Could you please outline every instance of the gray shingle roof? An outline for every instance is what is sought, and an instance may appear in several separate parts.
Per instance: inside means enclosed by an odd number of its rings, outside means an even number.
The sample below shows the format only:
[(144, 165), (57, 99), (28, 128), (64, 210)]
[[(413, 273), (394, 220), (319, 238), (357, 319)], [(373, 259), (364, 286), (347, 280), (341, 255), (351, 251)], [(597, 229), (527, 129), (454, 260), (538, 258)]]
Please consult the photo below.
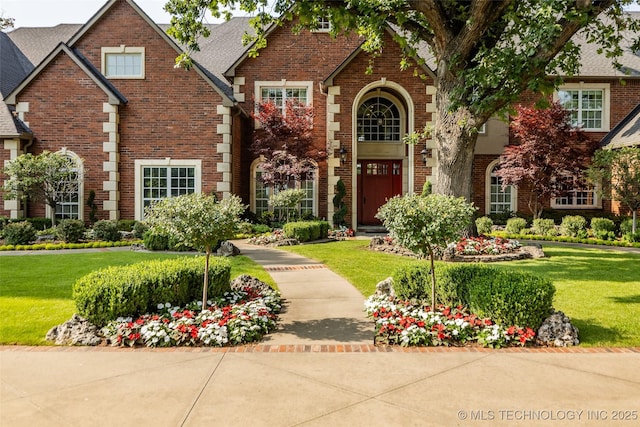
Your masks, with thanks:
[(601, 142), (601, 146), (608, 148), (619, 148), (627, 146), (640, 146), (640, 104), (637, 105), (623, 120), (606, 135)]
[(21, 27), (7, 33), (11, 39), (35, 67), (44, 59), (60, 42), (66, 42), (83, 26), (80, 24), (60, 24), (54, 27)]
[(33, 65), (13, 42), (6, 33), (0, 31), (0, 98), (3, 98), (24, 79), (33, 68)]
[(0, 138), (12, 138), (23, 137), (27, 134), (32, 134), (31, 130), (15, 115), (12, 107), (7, 106), (4, 102), (0, 102)]

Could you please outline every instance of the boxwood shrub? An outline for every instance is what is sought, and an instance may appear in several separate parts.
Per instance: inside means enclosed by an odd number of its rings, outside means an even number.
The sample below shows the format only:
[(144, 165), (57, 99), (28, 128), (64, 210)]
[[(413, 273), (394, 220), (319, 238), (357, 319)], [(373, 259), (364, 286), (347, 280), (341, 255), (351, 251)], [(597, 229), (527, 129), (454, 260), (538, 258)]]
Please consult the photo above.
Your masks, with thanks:
[(94, 238), (100, 240), (106, 241), (113, 242), (121, 240), (121, 235), (118, 229), (118, 225), (117, 221), (109, 220), (100, 220), (94, 224), (93, 228), (94, 234)]
[(329, 223), (325, 221), (300, 221), (298, 222), (292, 222), (286, 223), (283, 227), (283, 232), (287, 237), (296, 239), (300, 242), (304, 242), (327, 238), (329, 226)]
[(59, 238), (68, 243), (76, 243), (80, 241), (84, 236), (85, 230), (85, 226), (83, 221), (75, 219), (64, 219), (59, 222), (56, 228), (56, 233)]
[[(98, 270), (80, 278), (73, 284), (73, 297), (79, 314), (98, 326), (102, 326), (119, 317), (135, 316), (156, 311), (159, 303), (169, 303), (180, 306), (201, 299), (204, 276), (204, 257), (184, 257), (170, 260), (152, 260), (124, 266), (113, 266)], [(230, 289), (230, 262), (223, 258), (210, 258), (208, 294), (211, 298), (221, 295)]]
[[(537, 329), (550, 313), (555, 289), (549, 280), (540, 276), (512, 270), (503, 270), (481, 264), (436, 264), (436, 287), (437, 303), (451, 306), (464, 305), (477, 315), (490, 318), (497, 323), (506, 326), (514, 325), (531, 327)], [(402, 299), (418, 299), (429, 300), (431, 285), (428, 262), (416, 262), (400, 267), (394, 271), (393, 277), (395, 293)]]

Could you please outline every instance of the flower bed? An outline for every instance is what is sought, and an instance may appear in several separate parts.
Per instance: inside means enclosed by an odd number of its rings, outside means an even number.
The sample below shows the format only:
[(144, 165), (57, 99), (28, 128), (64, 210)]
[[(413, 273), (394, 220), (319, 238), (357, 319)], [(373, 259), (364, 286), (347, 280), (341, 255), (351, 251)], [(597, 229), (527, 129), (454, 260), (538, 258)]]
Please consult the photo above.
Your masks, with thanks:
[(455, 246), (454, 250), (457, 255), (496, 255), (509, 253), (513, 253), (521, 248), (521, 244), (516, 240), (511, 240), (498, 237), (493, 238), (479, 237), (470, 237), (468, 238), (462, 238)]
[(131, 318), (120, 318), (108, 324), (101, 331), (112, 346), (130, 346), (143, 345), (151, 347), (188, 346), (219, 346), (243, 344), (258, 340), (275, 328), (277, 315), (281, 307), (281, 298), (276, 290), (264, 290), (260, 291), (247, 287), (240, 291), (227, 292), (221, 298), (208, 302), (209, 308), (201, 311), (202, 302), (193, 303), (184, 308), (173, 307), (168, 303), (158, 305), (158, 313), (144, 315), (135, 320)]
[(281, 229), (276, 229), (271, 232), (256, 236), (248, 240), (248, 244), (267, 246), (276, 246), (297, 245), (298, 241), (295, 239), (288, 238)]
[(489, 319), (482, 319), (461, 307), (447, 307), (441, 306), (434, 310), (427, 306), (417, 305), (407, 301), (399, 301), (389, 295), (373, 295), (365, 303), (365, 311), (375, 322), (375, 343), (382, 344), (409, 346), (459, 346), (476, 343), (485, 347), (498, 348), (508, 346), (523, 346), (534, 341), (535, 333), (531, 328), (523, 328), (516, 326), (505, 327), (496, 324)]
[(340, 227), (332, 230), (328, 230), (328, 238), (338, 240), (345, 240), (345, 239), (354, 237), (355, 234), (353, 229), (343, 226)]

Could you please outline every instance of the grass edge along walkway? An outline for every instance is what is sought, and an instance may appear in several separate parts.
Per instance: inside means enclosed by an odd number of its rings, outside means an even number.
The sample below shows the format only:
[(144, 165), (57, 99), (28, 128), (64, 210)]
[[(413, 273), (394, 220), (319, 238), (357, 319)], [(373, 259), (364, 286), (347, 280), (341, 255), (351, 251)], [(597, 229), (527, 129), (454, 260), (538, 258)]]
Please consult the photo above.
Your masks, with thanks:
[[(544, 250), (547, 258), (497, 263), (492, 263), (495, 267), (521, 270), (549, 277), (557, 288), (553, 307), (567, 314), (580, 332), (581, 347), (640, 347), (640, 327), (636, 321), (640, 316), (640, 253), (636, 251), (617, 251), (618, 248), (600, 249), (583, 248), (578, 245), (570, 247), (564, 245), (544, 244)], [(321, 262), (353, 284), (363, 295), (368, 296), (374, 293), (376, 284), (390, 275), (392, 270), (403, 263), (414, 262), (410, 258), (374, 252), (367, 249), (368, 240), (348, 240), (329, 244), (290, 246), (281, 249), (300, 254)]]

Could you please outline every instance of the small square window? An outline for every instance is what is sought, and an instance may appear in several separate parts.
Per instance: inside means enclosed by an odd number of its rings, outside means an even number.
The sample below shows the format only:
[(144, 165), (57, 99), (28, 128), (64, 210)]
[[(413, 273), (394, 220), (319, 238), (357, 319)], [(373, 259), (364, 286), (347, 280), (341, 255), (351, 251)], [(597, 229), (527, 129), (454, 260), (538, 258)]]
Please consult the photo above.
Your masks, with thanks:
[(145, 77), (145, 61), (144, 48), (128, 47), (123, 46), (115, 48), (102, 48), (102, 72), (105, 77), (112, 79), (141, 79)]

